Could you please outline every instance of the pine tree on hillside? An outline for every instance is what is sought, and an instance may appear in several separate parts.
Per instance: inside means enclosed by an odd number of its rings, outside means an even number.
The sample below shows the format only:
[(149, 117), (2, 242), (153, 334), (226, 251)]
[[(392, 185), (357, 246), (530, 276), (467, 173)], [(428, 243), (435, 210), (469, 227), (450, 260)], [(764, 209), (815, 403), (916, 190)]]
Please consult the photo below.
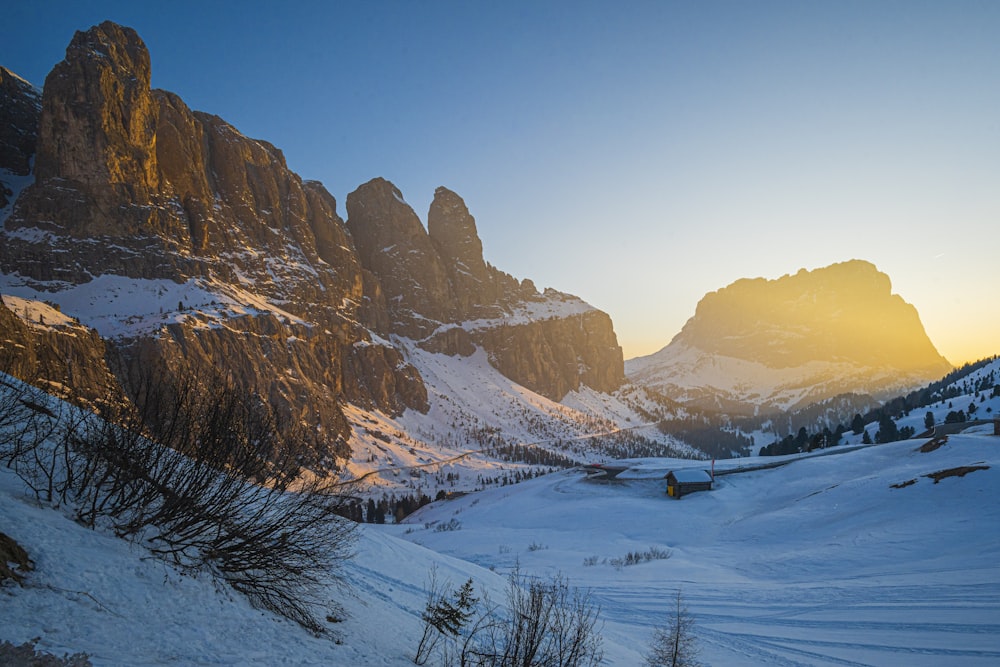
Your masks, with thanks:
[(863, 419), (860, 414), (855, 414), (852, 420), (851, 425), (852, 432), (856, 435), (861, 434), (864, 429), (864, 423)]

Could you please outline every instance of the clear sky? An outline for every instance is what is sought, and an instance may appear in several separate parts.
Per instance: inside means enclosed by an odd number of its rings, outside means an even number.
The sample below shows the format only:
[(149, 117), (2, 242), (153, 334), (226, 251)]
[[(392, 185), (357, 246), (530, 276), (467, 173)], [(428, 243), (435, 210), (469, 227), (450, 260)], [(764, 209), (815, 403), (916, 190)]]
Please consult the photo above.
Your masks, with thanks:
[(16, 2), (4, 9), (0, 32), (0, 63), (40, 86), (76, 31), (109, 19), (135, 28), (151, 50), (153, 86), (177, 92), (191, 107), (220, 115), (248, 135), (281, 147), (293, 171), (324, 183), (340, 202), (361, 183), (380, 175), (394, 182), (424, 221), (435, 188), (443, 184), (463, 196), (476, 219), (487, 261), (517, 277), (578, 295), (611, 315), (627, 358), (661, 349), (679, 331), (703, 295), (743, 277), (772, 277), (855, 258), (870, 260), (892, 279), (894, 291), (917, 307), (931, 340), (953, 364), (1000, 353), (1000, 3), (993, 0), (630, 2), (377, 2), (75, 2)]

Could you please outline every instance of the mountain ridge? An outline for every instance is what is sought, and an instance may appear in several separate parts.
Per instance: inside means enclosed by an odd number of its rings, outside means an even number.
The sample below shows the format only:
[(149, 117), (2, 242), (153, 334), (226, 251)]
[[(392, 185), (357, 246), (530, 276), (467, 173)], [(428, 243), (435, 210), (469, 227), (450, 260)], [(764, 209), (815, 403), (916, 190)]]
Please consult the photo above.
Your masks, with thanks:
[[(102, 321), (115, 342), (107, 350), (115, 368), (139, 354), (184, 361), (201, 368), (224, 368), (240, 386), (267, 399), (285, 418), (298, 421), (319, 434), (316, 461), (348, 456), (353, 432), (344, 410), (349, 404), (391, 415), (430, 409), (420, 371), (406, 361), (404, 340), (421, 341), (445, 325), (460, 329), (466, 320), (501, 322), (529, 303), (558, 302), (569, 295), (538, 293), (531, 281), (518, 281), (485, 263), (473, 219), (458, 194), (439, 188), (429, 217), (430, 235), (394, 185), (376, 178), (348, 195), (348, 221), (338, 216), (336, 199), (317, 181), (305, 181), (289, 169), (280, 150), (265, 141), (248, 138), (216, 115), (190, 110), (176, 94), (150, 88), (150, 56), (135, 30), (107, 22), (75, 34), (65, 54), (46, 79), (37, 118), (19, 121), (38, 130), (34, 176), (5, 215), (0, 257), (3, 293), (61, 305), (67, 314)], [(468, 353), (470, 345), (485, 346), (500, 370), (555, 401), (587, 382), (609, 392), (625, 381), (622, 355), (608, 317), (594, 317), (589, 306), (584, 312), (554, 312), (542, 322), (530, 317), (500, 336), (487, 335), (483, 326), (454, 343)], [(111, 277), (117, 289), (80, 301), (81, 287)], [(443, 353), (459, 352), (445, 343)]]
[(952, 368), (928, 339), (914, 307), (892, 292), (890, 278), (868, 261), (852, 260), (775, 279), (742, 279), (704, 296), (694, 314), (666, 347), (651, 355), (629, 360), (625, 366), (630, 380), (656, 387), (677, 400), (707, 407), (748, 410), (751, 403), (766, 409), (789, 409), (852, 390), (884, 396), (942, 376)]

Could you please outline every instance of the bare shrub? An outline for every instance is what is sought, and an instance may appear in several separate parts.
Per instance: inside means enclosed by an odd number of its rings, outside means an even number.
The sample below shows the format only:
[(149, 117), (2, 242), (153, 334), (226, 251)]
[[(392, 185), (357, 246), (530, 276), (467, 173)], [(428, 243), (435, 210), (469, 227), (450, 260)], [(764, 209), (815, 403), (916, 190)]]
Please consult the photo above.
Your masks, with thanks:
[(701, 663), (697, 661), (698, 651), (696, 639), (693, 633), (694, 623), (693, 618), (684, 604), (679, 589), (676, 596), (675, 607), (668, 620), (666, 625), (659, 627), (655, 630), (651, 647), (646, 659), (647, 667), (700, 667)]
[(619, 571), (625, 567), (636, 565), (657, 560), (664, 560), (668, 559), (672, 556), (672, 552), (668, 549), (653, 546), (644, 551), (630, 552), (623, 557), (611, 559), (607, 562)]
[(184, 569), (207, 571), (247, 596), (254, 605), (278, 613), (317, 633), (325, 630), (319, 620), (333, 610), (316, 608), (332, 605), (321, 593), (327, 583), (340, 583), (339, 565), (351, 555), (355, 524), (339, 516), (347, 499), (346, 488), (315, 477), (304, 477), (297, 462), (308, 443), (297, 428), (280, 423), (260, 397), (242, 392), (220, 375), (167, 370), (156, 364), (132, 367), (126, 375), (130, 396), (113, 396), (102, 419), (92, 415), (62, 422), (59, 431), (40, 442), (31, 435), (32, 447), (19, 446), (13, 458), (20, 465), (18, 472), (41, 500), (70, 505), (83, 525), (109, 527), (120, 537), (142, 541), (152, 551)]

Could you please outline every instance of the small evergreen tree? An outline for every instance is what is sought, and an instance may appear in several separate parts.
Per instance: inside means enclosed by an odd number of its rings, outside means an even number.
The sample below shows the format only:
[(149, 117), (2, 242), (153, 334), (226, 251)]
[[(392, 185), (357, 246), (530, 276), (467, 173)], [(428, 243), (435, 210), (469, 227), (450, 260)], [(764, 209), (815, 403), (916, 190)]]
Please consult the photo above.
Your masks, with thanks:
[(935, 422), (933, 412), (927, 411), (925, 415), (924, 424), (925, 428), (930, 429), (934, 428)]
[(438, 582), (436, 568), (431, 570), (426, 603), (422, 618), (424, 625), (423, 633), (413, 660), (415, 664), (424, 665), (442, 636), (457, 637), (471, 618), (478, 600), (473, 593), (473, 582), (471, 578), (449, 596), (445, 591), (443, 585)]
[(860, 414), (856, 413), (852, 420), (851, 425), (852, 432), (856, 435), (861, 434), (864, 429), (864, 421)]
[(890, 415), (883, 414), (879, 421), (879, 430), (876, 436), (876, 442), (881, 443), (887, 443), (896, 441), (900, 439), (897, 427)]

